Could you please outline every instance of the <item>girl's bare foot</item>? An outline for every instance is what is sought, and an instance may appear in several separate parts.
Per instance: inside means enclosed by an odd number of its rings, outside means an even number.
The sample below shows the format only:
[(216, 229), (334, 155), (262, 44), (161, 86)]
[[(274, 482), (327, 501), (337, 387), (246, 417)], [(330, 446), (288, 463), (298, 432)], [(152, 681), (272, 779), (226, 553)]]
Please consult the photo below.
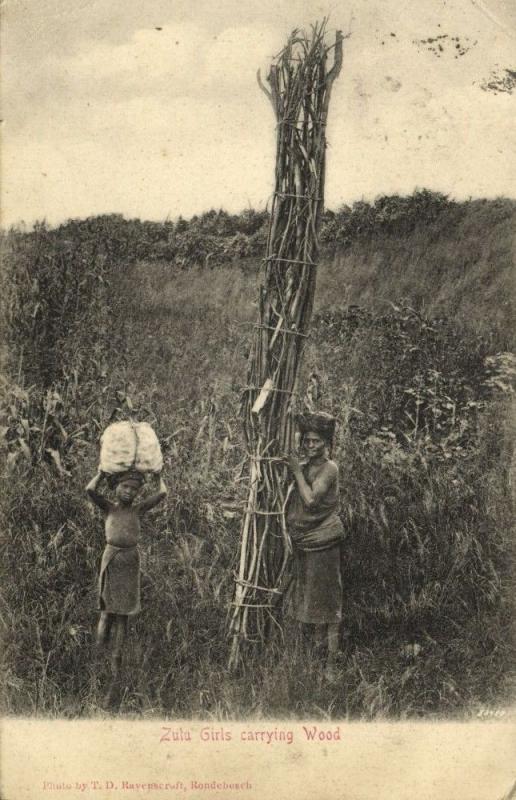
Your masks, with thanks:
[(324, 679), (330, 683), (333, 683), (337, 681), (339, 676), (339, 673), (336, 662), (336, 658), (331, 655), (328, 659), (324, 673)]
[(102, 706), (105, 710), (116, 711), (119, 709), (121, 699), (121, 695), (119, 683), (116, 681), (112, 681), (110, 685), (107, 693), (103, 701)]

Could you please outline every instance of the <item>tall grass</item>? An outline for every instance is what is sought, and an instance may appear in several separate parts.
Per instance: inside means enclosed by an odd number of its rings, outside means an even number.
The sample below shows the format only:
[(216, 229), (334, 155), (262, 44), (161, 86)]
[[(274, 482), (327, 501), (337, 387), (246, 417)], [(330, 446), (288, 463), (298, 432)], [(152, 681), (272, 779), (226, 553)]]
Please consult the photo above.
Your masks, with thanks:
[[(408, 208), (410, 223), (404, 225), (405, 215), (382, 222), (381, 210), (366, 205), (362, 213), (349, 214), (339, 223), (339, 217), (328, 227), (327, 236), (334, 235), (326, 245), (333, 256), (327, 269), (321, 273), (318, 289), (321, 304), (334, 297), (338, 306), (344, 296), (346, 302), (386, 310), (387, 301), (403, 302), (430, 317), (446, 316), (455, 318), (463, 327), (480, 331), (492, 339), (492, 347), (501, 350), (514, 349), (516, 324), (515, 307), (515, 254), (516, 202), (504, 199), (493, 201), (477, 200), (459, 204), (435, 201), (426, 213), (417, 216), (417, 194)], [(352, 234), (345, 234), (346, 228), (352, 221)]]
[[(103, 538), (102, 520), (83, 498), (83, 487), (96, 466), (98, 434), (109, 421), (130, 415), (153, 422), (163, 444), (166, 480), (172, 490), (167, 505), (146, 520), (142, 538), (143, 610), (132, 626), (121, 713), (221, 718), (252, 715), (374, 718), (473, 713), (480, 704), (503, 703), (511, 691), (514, 555), (509, 473), (514, 434), (508, 418), (512, 361), (496, 354), (505, 348), (507, 307), (471, 306), (466, 325), (457, 309), (456, 262), (433, 279), (442, 300), (430, 299), (431, 271), (439, 252), (460, 251), (452, 231), (439, 230), (422, 257), (422, 230), (413, 230), (401, 246), (387, 236), (352, 244), (321, 268), (316, 317), (305, 365), (305, 384), (315, 381), (321, 405), (343, 420), (335, 455), (341, 467), (343, 520), (349, 533), (342, 557), (346, 591), (340, 680), (332, 686), (323, 682), (309, 638), (286, 626), (284, 646), (256, 652), (242, 673), (228, 677), (225, 627), (237, 551), (240, 507), (247, 490), (238, 407), (255, 309), (256, 263), (175, 272), (167, 263), (132, 262), (122, 247), (113, 248), (108, 224), (84, 234), (83, 224), (62, 234), (41, 229), (32, 237), (11, 235), (3, 279), (9, 314), (7, 379), (3, 387), (3, 448), (6, 466), (3, 510), (3, 705), (7, 714), (96, 715), (105, 671), (93, 652), (95, 585)], [(487, 230), (492, 285), (504, 286), (509, 232), (502, 226), (497, 246)], [(368, 284), (359, 284), (368, 251), (377, 264), (390, 257), (390, 268), (371, 270)], [(477, 228), (462, 222), (460, 253), (477, 241)], [(420, 284), (427, 286), (424, 309), (413, 301)]]

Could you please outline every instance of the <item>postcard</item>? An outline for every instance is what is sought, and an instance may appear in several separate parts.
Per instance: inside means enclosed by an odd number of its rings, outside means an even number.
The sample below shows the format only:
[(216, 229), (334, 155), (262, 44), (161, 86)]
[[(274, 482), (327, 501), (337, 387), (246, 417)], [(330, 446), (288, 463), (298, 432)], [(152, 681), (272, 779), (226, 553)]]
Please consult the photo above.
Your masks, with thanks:
[(0, 423), (3, 463), (1, 797), (5, 800), (64, 800), (79, 798), (315, 798), (323, 800), (503, 800), (515, 797), (514, 624), (514, 302), (516, 14), (503, 0), (317, 2), (313, 0), (197, 2), (94, 0), (12, 1), (3, 7), (2, 275), (1, 280), (2, 364)]

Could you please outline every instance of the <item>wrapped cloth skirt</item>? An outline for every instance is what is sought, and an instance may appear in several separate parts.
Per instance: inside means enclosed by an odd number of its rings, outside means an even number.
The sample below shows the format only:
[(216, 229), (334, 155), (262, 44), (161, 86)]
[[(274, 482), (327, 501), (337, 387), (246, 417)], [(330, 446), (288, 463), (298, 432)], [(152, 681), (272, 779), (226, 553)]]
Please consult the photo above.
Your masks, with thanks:
[(305, 551), (294, 547), (291, 579), (286, 591), (285, 602), (285, 611), (287, 615), (302, 623), (315, 624), (336, 624), (342, 621), (342, 610), (343, 590), (341, 572), (341, 542), (323, 550)]
[(123, 548), (107, 544), (102, 557), (99, 580), (99, 609), (108, 613), (124, 615), (132, 615), (137, 613), (141, 610), (140, 599), (140, 557), (137, 545)]

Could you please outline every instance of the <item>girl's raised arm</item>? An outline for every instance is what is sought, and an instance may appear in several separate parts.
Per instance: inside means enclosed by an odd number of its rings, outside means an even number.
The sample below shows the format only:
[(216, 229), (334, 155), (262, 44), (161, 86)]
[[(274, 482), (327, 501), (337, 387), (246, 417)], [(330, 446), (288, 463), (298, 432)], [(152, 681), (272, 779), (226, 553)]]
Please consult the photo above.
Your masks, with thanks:
[(143, 513), (153, 508), (161, 502), (168, 494), (168, 490), (162, 478), (160, 478), (159, 488), (158, 493), (150, 496), (137, 505), (137, 509), (139, 513)]
[(98, 472), (92, 480), (88, 484), (85, 489), (85, 490), (88, 495), (89, 499), (105, 512), (109, 512), (113, 505), (102, 495), (96, 491), (99, 484), (103, 476), (101, 472)]

